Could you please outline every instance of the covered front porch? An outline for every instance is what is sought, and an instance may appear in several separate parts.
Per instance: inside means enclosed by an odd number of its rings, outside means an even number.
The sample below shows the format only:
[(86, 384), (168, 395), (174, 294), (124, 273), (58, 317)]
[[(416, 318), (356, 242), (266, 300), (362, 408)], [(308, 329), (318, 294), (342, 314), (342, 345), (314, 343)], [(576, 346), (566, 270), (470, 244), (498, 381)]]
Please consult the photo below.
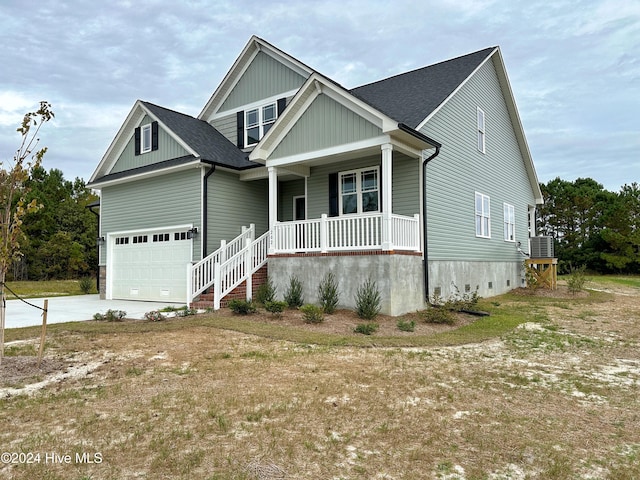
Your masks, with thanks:
[(269, 254), (316, 253), (375, 251), (388, 252), (399, 251), (422, 252), (420, 155), (409, 155), (394, 147), (391, 142), (361, 151), (360, 155), (343, 160), (334, 158), (317, 158), (299, 165), (268, 166), (269, 190), (269, 214), (271, 235)]

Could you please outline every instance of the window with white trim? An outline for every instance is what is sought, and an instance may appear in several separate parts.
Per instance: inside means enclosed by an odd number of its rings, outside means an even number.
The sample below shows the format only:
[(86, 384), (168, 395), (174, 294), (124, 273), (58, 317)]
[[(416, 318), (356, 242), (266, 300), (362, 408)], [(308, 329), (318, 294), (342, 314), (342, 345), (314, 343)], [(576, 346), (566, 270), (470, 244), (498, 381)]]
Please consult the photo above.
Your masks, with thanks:
[(475, 192), (475, 215), (476, 237), (491, 238), (490, 225), (490, 197), (481, 193)]
[(483, 110), (477, 107), (477, 147), (480, 152), (486, 153), (486, 144), (485, 146), (486, 141), (485, 137), (486, 133), (485, 126), (485, 114)]
[(359, 213), (374, 212), (378, 212), (380, 203), (379, 174), (379, 167), (369, 167), (367, 168), (343, 172), (339, 174), (339, 210), (341, 215)]
[(515, 211), (514, 206), (506, 203), (504, 203), (504, 240), (507, 241), (515, 242)]
[(152, 130), (151, 123), (145, 125), (141, 126), (140, 147), (140, 153), (146, 153), (152, 151)]
[(268, 131), (275, 122), (277, 118), (277, 103), (275, 102), (263, 106), (245, 111), (245, 146), (251, 146), (257, 144), (259, 141)]

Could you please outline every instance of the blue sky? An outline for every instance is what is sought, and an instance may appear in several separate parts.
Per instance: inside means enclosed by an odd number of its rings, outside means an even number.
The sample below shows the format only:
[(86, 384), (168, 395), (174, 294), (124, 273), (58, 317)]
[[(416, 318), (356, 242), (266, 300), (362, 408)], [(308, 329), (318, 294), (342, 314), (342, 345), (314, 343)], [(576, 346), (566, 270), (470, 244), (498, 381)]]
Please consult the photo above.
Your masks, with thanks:
[(640, 4), (635, 0), (525, 0), (393, 0), (309, 0), (304, 2), (256, 0), (120, 1), (2, 0), (0, 10), (0, 160), (10, 161), (20, 139), (15, 130), (25, 112), (35, 109), (41, 99), (51, 102), (57, 118), (41, 132), (41, 144), (49, 147), (43, 167), (61, 169), (68, 180), (78, 177), (88, 180), (137, 98), (197, 116), (253, 33), (349, 88), (492, 46), (500, 45), (540, 182), (559, 177), (571, 181), (579, 177), (590, 177), (616, 192), (624, 183), (640, 182)]

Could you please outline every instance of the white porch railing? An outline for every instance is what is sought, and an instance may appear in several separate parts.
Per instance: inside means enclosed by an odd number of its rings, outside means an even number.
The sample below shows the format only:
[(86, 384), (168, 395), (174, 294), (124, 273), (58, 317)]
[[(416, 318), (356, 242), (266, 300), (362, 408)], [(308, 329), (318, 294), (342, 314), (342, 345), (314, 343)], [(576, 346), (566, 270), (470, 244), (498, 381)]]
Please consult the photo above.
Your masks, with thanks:
[(269, 232), (267, 232), (254, 241), (250, 238), (246, 239), (245, 247), (232, 257), (222, 263), (216, 263), (214, 266), (214, 309), (219, 309), (221, 300), (223, 298), (235, 288), (240, 285), (243, 281), (247, 280), (246, 293), (247, 300), (252, 297), (251, 275), (266, 263), (269, 239)]
[[(391, 250), (398, 249), (403, 250), (420, 251), (419, 215), (408, 217), (393, 214), (385, 217), (382, 213), (371, 213), (358, 215), (348, 215), (337, 217), (328, 217), (324, 215), (319, 219), (306, 220), (289, 222), (277, 222), (274, 226), (272, 232), (272, 253), (318, 252), (372, 250), (378, 249)], [(389, 228), (385, 229), (384, 221), (390, 222)]]
[(234, 256), (245, 247), (247, 238), (253, 239), (255, 235), (255, 227), (252, 223), (249, 228), (242, 227), (242, 233), (228, 243), (223, 239), (219, 248), (215, 251), (200, 261), (190, 266), (190, 290), (189, 288), (190, 301), (214, 284), (214, 267), (216, 263), (222, 263)]

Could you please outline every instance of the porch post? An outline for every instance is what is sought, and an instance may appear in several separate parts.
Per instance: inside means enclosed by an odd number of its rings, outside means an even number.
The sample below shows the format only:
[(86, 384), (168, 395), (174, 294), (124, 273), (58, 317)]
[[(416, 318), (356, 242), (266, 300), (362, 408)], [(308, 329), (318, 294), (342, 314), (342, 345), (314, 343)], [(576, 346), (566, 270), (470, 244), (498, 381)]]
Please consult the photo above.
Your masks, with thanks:
[(382, 229), (381, 233), (382, 245), (382, 250), (386, 251), (393, 250), (392, 235), (392, 224), (391, 220), (392, 208), (392, 158), (393, 146), (390, 144), (384, 144), (381, 146), (382, 152), (382, 169), (381, 174), (382, 180), (381, 184), (382, 204)]
[(275, 253), (275, 233), (274, 228), (277, 221), (278, 201), (278, 190), (277, 171), (276, 167), (268, 167), (269, 209), (269, 228), (270, 234), (269, 253)]

